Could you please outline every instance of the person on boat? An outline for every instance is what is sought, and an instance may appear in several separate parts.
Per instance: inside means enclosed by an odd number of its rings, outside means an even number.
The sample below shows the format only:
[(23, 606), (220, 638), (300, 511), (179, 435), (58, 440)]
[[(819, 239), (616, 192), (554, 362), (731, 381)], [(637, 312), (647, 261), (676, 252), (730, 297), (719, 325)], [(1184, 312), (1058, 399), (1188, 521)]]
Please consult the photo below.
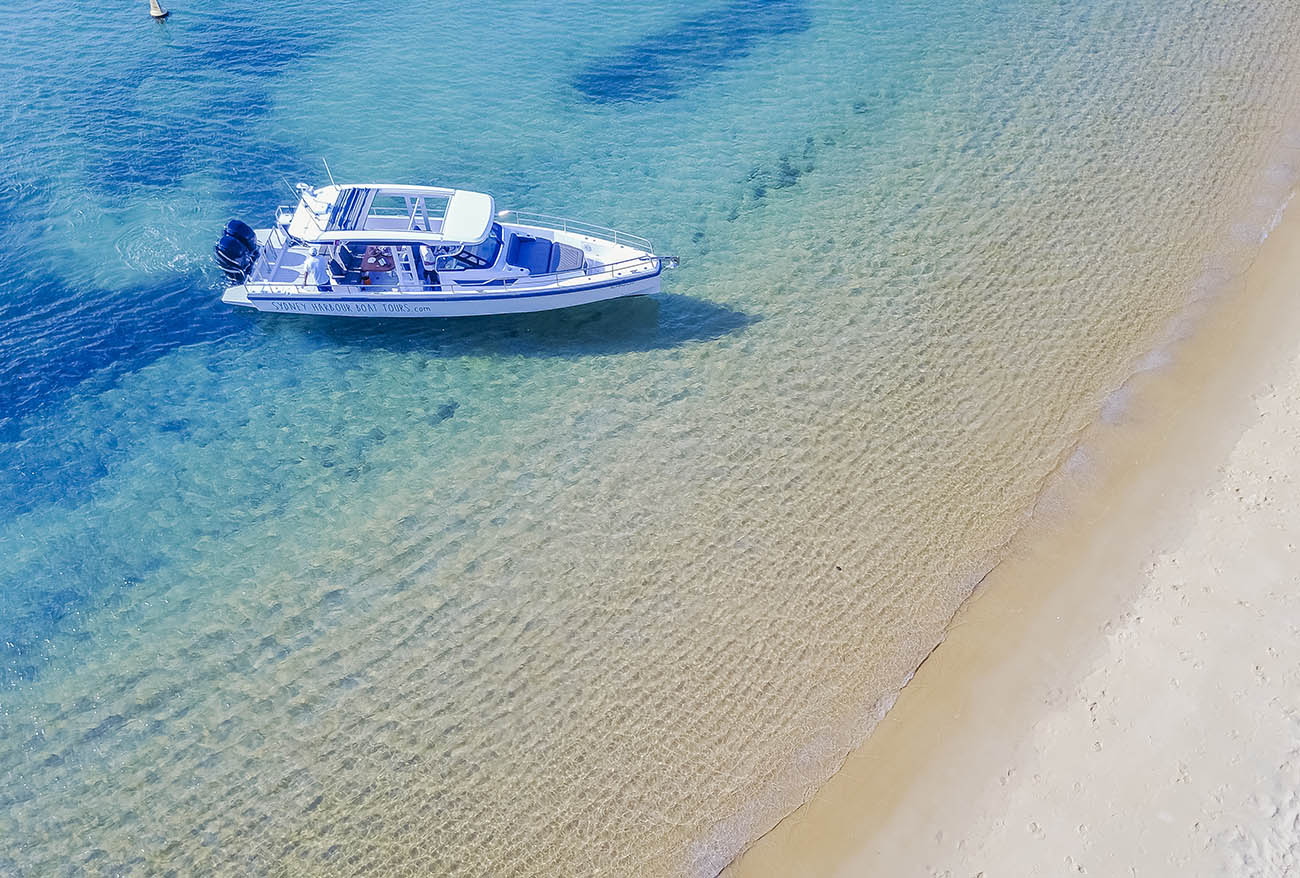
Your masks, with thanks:
[(423, 278), (424, 282), (428, 287), (435, 288), (439, 285), (439, 279), (435, 269), (436, 261), (436, 256), (429, 247), (421, 245), (416, 245), (420, 252), (419, 263), (423, 270)]
[(315, 284), (320, 291), (328, 291), (331, 287), (331, 278), (327, 262), (319, 247), (313, 247), (306, 263), (304, 278), (306, 283)]

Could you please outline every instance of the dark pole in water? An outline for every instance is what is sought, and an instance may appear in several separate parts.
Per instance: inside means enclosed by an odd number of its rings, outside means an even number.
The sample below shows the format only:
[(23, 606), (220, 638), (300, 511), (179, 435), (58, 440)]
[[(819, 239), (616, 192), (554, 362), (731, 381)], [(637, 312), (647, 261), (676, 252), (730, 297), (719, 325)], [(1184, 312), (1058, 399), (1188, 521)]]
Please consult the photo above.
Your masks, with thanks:
[(158, 0), (150, 0), (150, 16), (157, 20), (161, 20), (165, 18), (170, 14), (169, 11), (162, 8)]

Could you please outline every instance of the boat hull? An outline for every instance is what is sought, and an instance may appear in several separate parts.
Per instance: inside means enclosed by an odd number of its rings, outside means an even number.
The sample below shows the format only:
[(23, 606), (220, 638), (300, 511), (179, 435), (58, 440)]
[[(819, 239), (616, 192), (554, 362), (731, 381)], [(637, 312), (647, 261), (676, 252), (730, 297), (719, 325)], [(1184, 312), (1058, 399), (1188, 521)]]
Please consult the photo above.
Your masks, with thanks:
[(440, 293), (354, 294), (341, 291), (334, 293), (305, 294), (297, 291), (277, 291), (274, 285), (238, 286), (228, 288), (223, 296), (224, 303), (266, 312), (366, 318), (408, 318), (451, 317), (535, 312), (568, 308), (617, 298), (655, 294), (660, 291), (660, 272), (572, 288), (554, 288), (532, 291), (493, 291), (481, 290)]

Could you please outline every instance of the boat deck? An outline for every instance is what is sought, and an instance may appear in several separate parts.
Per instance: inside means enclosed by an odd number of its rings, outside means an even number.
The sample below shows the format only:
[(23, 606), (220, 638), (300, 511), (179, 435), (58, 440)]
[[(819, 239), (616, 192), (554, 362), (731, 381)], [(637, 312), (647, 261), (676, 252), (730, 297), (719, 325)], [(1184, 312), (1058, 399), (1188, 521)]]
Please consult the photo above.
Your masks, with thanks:
[(281, 257), (267, 265), (258, 265), (253, 276), (250, 281), (262, 283), (276, 283), (299, 284), (304, 282), (304, 275), (307, 258), (307, 254), (289, 246)]

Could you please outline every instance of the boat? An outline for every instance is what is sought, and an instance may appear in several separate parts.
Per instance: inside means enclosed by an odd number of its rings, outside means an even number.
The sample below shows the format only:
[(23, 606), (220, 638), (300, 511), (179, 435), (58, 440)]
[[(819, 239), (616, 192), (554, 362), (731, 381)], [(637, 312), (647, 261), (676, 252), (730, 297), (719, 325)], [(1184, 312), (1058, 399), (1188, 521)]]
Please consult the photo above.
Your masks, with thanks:
[(642, 237), (582, 222), (523, 211), (497, 210), (491, 195), (466, 190), (426, 186), (379, 184), (332, 184), (318, 188), (299, 183), (297, 204), (277, 208), (272, 227), (256, 229), (239, 220), (230, 220), (213, 253), (229, 284), (222, 297), (224, 303), (270, 312), (366, 317), (445, 317), (532, 312), (571, 307), (620, 297), (658, 294), (662, 269), (677, 267), (676, 257), (657, 255), (650, 242)]

